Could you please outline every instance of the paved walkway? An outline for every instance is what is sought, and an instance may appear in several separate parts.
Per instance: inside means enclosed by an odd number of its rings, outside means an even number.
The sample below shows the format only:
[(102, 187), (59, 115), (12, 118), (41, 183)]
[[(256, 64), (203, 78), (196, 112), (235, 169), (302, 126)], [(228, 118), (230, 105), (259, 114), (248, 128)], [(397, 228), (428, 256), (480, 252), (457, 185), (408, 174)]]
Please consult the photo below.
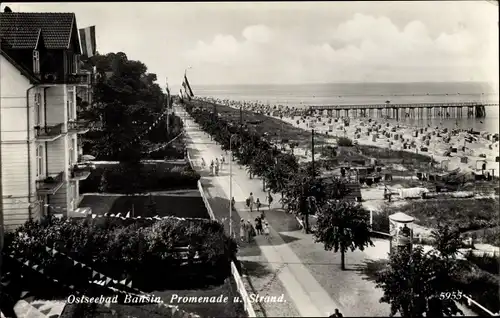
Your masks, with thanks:
[[(271, 238), (268, 242), (265, 237), (256, 237), (256, 241), (273, 270), (278, 273), (278, 277), (301, 316), (328, 316), (336, 307), (346, 316), (387, 316), (389, 312), (389, 305), (380, 303), (381, 291), (375, 288), (375, 284), (363, 278), (357, 272), (340, 270), (339, 261), (340, 255), (324, 251), (322, 245), (313, 242), (311, 236), (297, 231), (277, 233), (276, 229), (282, 226), (280, 218), (269, 220), (271, 227)], [(243, 218), (253, 220), (256, 215), (251, 215), (243, 202), (251, 192), (263, 202), (265, 197), (260, 179), (249, 179), (244, 169), (240, 169), (237, 164), (233, 164), (232, 186), (238, 212)], [(221, 148), (209, 140), (208, 135), (199, 130), (196, 124), (188, 119), (187, 132), (191, 140), (191, 147), (195, 149), (192, 160), (200, 162), (202, 157), (209, 162), (222, 154)], [(229, 198), (229, 180), (227, 164), (218, 177), (210, 177), (211, 184), (219, 187), (225, 196)], [(358, 264), (365, 260), (366, 256), (361, 252), (347, 254), (348, 262), (353, 259)], [(178, 109), (179, 116), (185, 116), (182, 111)], [(274, 204), (279, 205), (275, 196)], [(283, 220), (287, 214), (283, 214)]]
[[(312, 275), (306, 267), (278, 233), (271, 224), (271, 234), (269, 239), (263, 236), (258, 236), (254, 239), (273, 270), (285, 289), (290, 301), (294, 304), (301, 317), (322, 317), (330, 315), (336, 307), (342, 311), (342, 307), (336, 303)], [(257, 192), (262, 187), (261, 181), (255, 180), (258, 184), (254, 190), (256, 184), (248, 185), (246, 173), (235, 164), (233, 164), (232, 193), (236, 201), (236, 208), (240, 216), (247, 220), (252, 220), (257, 216), (255, 212), (251, 214), (243, 205), (250, 192), (263, 199), (264, 194)], [(210, 142), (210, 138), (204, 133), (190, 120), (186, 119), (187, 125), (186, 130), (191, 141), (190, 146), (195, 150), (192, 159), (199, 162), (203, 156), (208, 162), (220, 156), (222, 152), (218, 146)], [(219, 187), (227, 199), (229, 195), (229, 178), (227, 164), (221, 172), (220, 176), (211, 178), (212, 185)], [(177, 108), (176, 112), (183, 118), (182, 110)]]

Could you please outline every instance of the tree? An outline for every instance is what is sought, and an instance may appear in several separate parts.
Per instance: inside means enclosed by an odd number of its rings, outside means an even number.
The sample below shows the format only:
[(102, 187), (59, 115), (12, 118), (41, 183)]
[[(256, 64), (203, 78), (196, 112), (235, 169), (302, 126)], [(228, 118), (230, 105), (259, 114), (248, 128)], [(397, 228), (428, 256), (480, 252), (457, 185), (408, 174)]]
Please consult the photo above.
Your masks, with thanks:
[(349, 249), (353, 251), (358, 248), (363, 251), (365, 247), (373, 246), (370, 236), (370, 228), (368, 218), (368, 212), (363, 209), (361, 205), (353, 202), (335, 200), (337, 201), (328, 201), (320, 210), (314, 235), (316, 242), (323, 242), (325, 250), (337, 252), (341, 251), (341, 268), (345, 271), (345, 254)]
[[(129, 60), (123, 52), (104, 55), (96, 55), (84, 62), (84, 68), (91, 68), (95, 65), (99, 75), (93, 86), (92, 105), (87, 105), (81, 112), (82, 118), (101, 122), (102, 129), (94, 131), (84, 137), (84, 152), (89, 153), (99, 158), (118, 160), (129, 157), (131, 150), (135, 150), (139, 155), (134, 157), (139, 157), (143, 150), (141, 144), (136, 137), (150, 127), (155, 120), (159, 117), (164, 105), (165, 96), (158, 84), (154, 83), (157, 75), (147, 72), (147, 68), (142, 62)], [(121, 152), (127, 151), (126, 155)]]
[(458, 308), (453, 298), (458, 299), (457, 295), (461, 293), (454, 282), (460, 273), (456, 261), (452, 262), (438, 255), (434, 250), (425, 254), (421, 246), (417, 246), (413, 250), (405, 249), (391, 254), (388, 266), (376, 279), (376, 287), (383, 289), (384, 294), (380, 301), (391, 304), (391, 317), (399, 312), (402, 317), (418, 318), (423, 317), (434, 317), (453, 316), (459, 313), (463, 314)]
[(437, 229), (432, 231), (432, 237), (434, 240), (433, 245), (436, 250), (439, 251), (442, 256), (449, 258), (449, 257), (454, 258), (462, 245), (462, 241), (460, 237), (460, 232), (458, 228), (450, 226), (447, 224), (443, 224), (439, 223)]

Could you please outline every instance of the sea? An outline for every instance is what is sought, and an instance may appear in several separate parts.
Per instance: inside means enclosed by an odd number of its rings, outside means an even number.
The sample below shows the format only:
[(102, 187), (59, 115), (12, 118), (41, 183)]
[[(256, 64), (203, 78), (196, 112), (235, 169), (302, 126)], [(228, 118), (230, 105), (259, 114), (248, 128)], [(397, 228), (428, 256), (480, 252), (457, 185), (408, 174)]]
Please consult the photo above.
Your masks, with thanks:
[[(499, 103), (499, 89), (487, 83), (472, 82), (434, 83), (421, 83), (352, 83), (280, 85), (191, 85), (196, 96), (252, 102), (273, 105), (285, 105), (299, 107), (331, 105), (368, 104), (401, 103), (429, 103), (452, 102), (478, 102)], [(486, 118), (430, 118), (416, 119), (404, 118), (400, 119), (401, 124), (418, 127), (435, 126), (440, 126), (449, 128), (472, 129), (476, 131), (487, 131), (491, 133), (499, 133), (499, 107), (486, 107)]]

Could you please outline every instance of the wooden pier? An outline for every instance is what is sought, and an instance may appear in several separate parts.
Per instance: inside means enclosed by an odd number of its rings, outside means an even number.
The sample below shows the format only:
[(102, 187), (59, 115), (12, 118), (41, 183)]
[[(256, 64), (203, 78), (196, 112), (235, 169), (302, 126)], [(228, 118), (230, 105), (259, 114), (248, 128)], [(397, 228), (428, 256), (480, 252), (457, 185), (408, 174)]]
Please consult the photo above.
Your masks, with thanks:
[(499, 103), (469, 102), (458, 102), (454, 103), (437, 103), (397, 104), (387, 103), (383, 104), (349, 105), (309, 106), (309, 113), (318, 112), (326, 112), (329, 117), (359, 117), (382, 118), (386, 118), (399, 120), (401, 118), (460, 118), (464, 117), (473, 118), (482, 118), (486, 116), (486, 108), (495, 107), (499, 107)]

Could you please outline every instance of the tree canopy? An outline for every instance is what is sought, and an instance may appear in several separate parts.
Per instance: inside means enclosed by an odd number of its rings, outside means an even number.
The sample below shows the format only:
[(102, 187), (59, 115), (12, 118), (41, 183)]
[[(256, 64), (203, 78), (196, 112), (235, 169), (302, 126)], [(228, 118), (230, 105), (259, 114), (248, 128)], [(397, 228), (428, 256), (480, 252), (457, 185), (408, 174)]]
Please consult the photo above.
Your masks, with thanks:
[(370, 227), (368, 223), (368, 213), (360, 204), (348, 201), (330, 200), (323, 207), (318, 214), (318, 218), (314, 234), (316, 242), (320, 242), (324, 244), (325, 250), (332, 250), (335, 252), (341, 252), (341, 268), (345, 271), (345, 253), (350, 250), (359, 249), (363, 251), (365, 247), (373, 246), (370, 236)]
[(399, 312), (404, 317), (434, 317), (453, 316), (461, 312), (454, 301), (462, 299), (462, 291), (458, 283), (466, 263), (457, 261), (455, 257), (461, 242), (459, 230), (445, 225), (441, 225), (433, 232), (434, 242), (433, 249), (426, 253), (421, 246), (414, 247), (412, 251), (405, 249), (397, 253), (392, 253), (387, 267), (376, 280), (377, 287), (385, 291), (381, 301), (391, 304), (391, 316)]
[(156, 82), (157, 78), (156, 74), (148, 73), (146, 65), (139, 61), (129, 60), (124, 52), (103, 55), (96, 55), (84, 62), (84, 68), (96, 67), (97, 75), (93, 86), (92, 99), (92, 104), (82, 108), (79, 117), (99, 123), (99, 129), (93, 130), (84, 136), (84, 152), (89, 153), (101, 159), (111, 159), (123, 161), (135, 161), (139, 159), (147, 144), (136, 139), (140, 134), (146, 132), (148, 137), (151, 133), (148, 129), (159, 117), (165, 106), (165, 95)]

